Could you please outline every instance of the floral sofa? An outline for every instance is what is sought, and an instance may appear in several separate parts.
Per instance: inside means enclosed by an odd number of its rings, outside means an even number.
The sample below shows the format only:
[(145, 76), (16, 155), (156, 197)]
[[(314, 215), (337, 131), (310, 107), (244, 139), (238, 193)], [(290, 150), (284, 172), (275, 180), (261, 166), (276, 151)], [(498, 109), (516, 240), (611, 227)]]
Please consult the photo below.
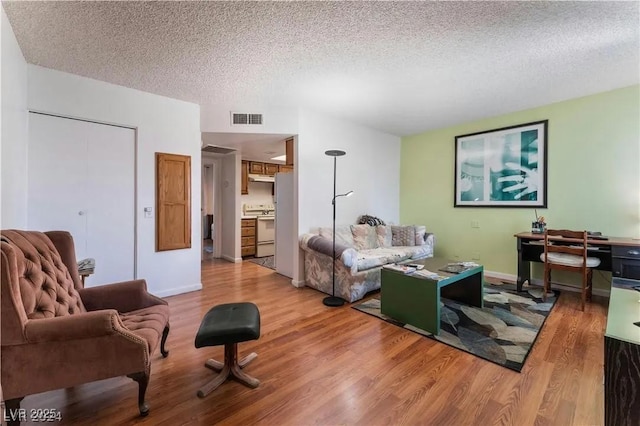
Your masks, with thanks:
[[(335, 295), (351, 302), (362, 299), (366, 293), (380, 288), (381, 269), (383, 265), (398, 262), (433, 257), (434, 235), (426, 232), (426, 227), (412, 225), (406, 226), (380, 225), (376, 226), (364, 225), (342, 225), (336, 227), (336, 281)], [(333, 251), (332, 228), (318, 228), (317, 232), (304, 234), (300, 238), (300, 246), (304, 251), (305, 285), (328, 294), (332, 294), (332, 257)]]

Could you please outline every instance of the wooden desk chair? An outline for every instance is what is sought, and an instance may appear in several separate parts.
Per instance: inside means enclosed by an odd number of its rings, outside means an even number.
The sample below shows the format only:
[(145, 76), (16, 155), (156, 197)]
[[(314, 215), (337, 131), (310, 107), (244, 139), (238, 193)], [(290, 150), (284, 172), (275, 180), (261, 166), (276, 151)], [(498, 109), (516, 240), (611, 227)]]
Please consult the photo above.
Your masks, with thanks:
[[(543, 300), (546, 300), (546, 294), (550, 290), (551, 274), (551, 270), (556, 269), (582, 273), (582, 279), (581, 296), (582, 300), (581, 309), (584, 310), (586, 300), (591, 300), (592, 292), (592, 268), (597, 267), (600, 263), (600, 259), (593, 257), (588, 257), (587, 252), (587, 231), (556, 230), (546, 229), (544, 236), (544, 251), (540, 257), (544, 265), (544, 285)], [(561, 238), (572, 239), (564, 243)], [(549, 237), (562, 237), (560, 238), (550, 239)]]

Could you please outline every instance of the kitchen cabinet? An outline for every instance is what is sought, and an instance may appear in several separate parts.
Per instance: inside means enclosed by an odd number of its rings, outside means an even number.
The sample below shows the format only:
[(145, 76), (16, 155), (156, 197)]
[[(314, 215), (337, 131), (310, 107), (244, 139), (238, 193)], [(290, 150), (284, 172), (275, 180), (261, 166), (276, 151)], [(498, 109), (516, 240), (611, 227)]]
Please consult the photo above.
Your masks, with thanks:
[(241, 194), (243, 195), (247, 195), (248, 193), (248, 182), (249, 166), (249, 162), (243, 160), (241, 163)]
[(279, 165), (279, 172), (282, 173), (286, 173), (293, 172), (293, 166), (291, 165)]
[(264, 173), (267, 175), (274, 176), (279, 170), (279, 166), (278, 164), (266, 163), (264, 165)]
[(265, 173), (264, 168), (264, 163), (251, 161), (249, 164), (249, 173), (254, 174), (263, 174)]
[(292, 166), (294, 165), (293, 146), (294, 139), (290, 138), (285, 141), (285, 151), (286, 159), (285, 161), (286, 165)]
[(256, 254), (256, 219), (241, 219), (241, 256), (251, 256)]

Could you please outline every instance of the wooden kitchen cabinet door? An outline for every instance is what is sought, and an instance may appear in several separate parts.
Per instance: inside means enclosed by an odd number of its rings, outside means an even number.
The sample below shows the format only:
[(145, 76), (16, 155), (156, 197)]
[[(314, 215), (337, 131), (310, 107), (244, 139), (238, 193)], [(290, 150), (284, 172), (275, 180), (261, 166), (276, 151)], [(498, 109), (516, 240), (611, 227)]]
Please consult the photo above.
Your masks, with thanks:
[(251, 161), (250, 164), (250, 168), (249, 172), (252, 174), (264, 174), (264, 163), (260, 162), (255, 162)]
[(189, 248), (191, 247), (191, 161), (190, 156), (162, 153), (156, 153), (156, 200), (157, 204), (156, 229), (156, 251), (160, 251)]
[(249, 166), (249, 162), (243, 160), (241, 163), (241, 195), (245, 195), (248, 194), (248, 182)]
[(266, 175), (274, 176), (279, 170), (279, 166), (278, 164), (266, 163), (265, 164), (264, 170)]

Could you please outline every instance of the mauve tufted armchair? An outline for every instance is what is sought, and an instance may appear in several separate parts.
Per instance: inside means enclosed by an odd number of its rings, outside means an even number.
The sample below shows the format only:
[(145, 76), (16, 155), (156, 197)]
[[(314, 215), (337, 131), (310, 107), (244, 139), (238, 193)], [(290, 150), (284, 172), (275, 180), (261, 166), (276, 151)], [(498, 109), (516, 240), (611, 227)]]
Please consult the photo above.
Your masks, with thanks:
[(167, 302), (148, 293), (145, 280), (136, 280), (84, 289), (78, 274), (72, 235), (63, 231), (42, 232), (11, 230), (2, 230), (1, 249), (1, 383), (7, 411), (17, 410), (23, 396), (122, 375), (126, 375), (139, 383), (138, 403), (141, 416), (148, 415), (145, 394), (150, 372), (150, 357), (160, 342), (162, 356), (166, 357), (168, 353), (164, 347), (169, 330), (169, 310)]

